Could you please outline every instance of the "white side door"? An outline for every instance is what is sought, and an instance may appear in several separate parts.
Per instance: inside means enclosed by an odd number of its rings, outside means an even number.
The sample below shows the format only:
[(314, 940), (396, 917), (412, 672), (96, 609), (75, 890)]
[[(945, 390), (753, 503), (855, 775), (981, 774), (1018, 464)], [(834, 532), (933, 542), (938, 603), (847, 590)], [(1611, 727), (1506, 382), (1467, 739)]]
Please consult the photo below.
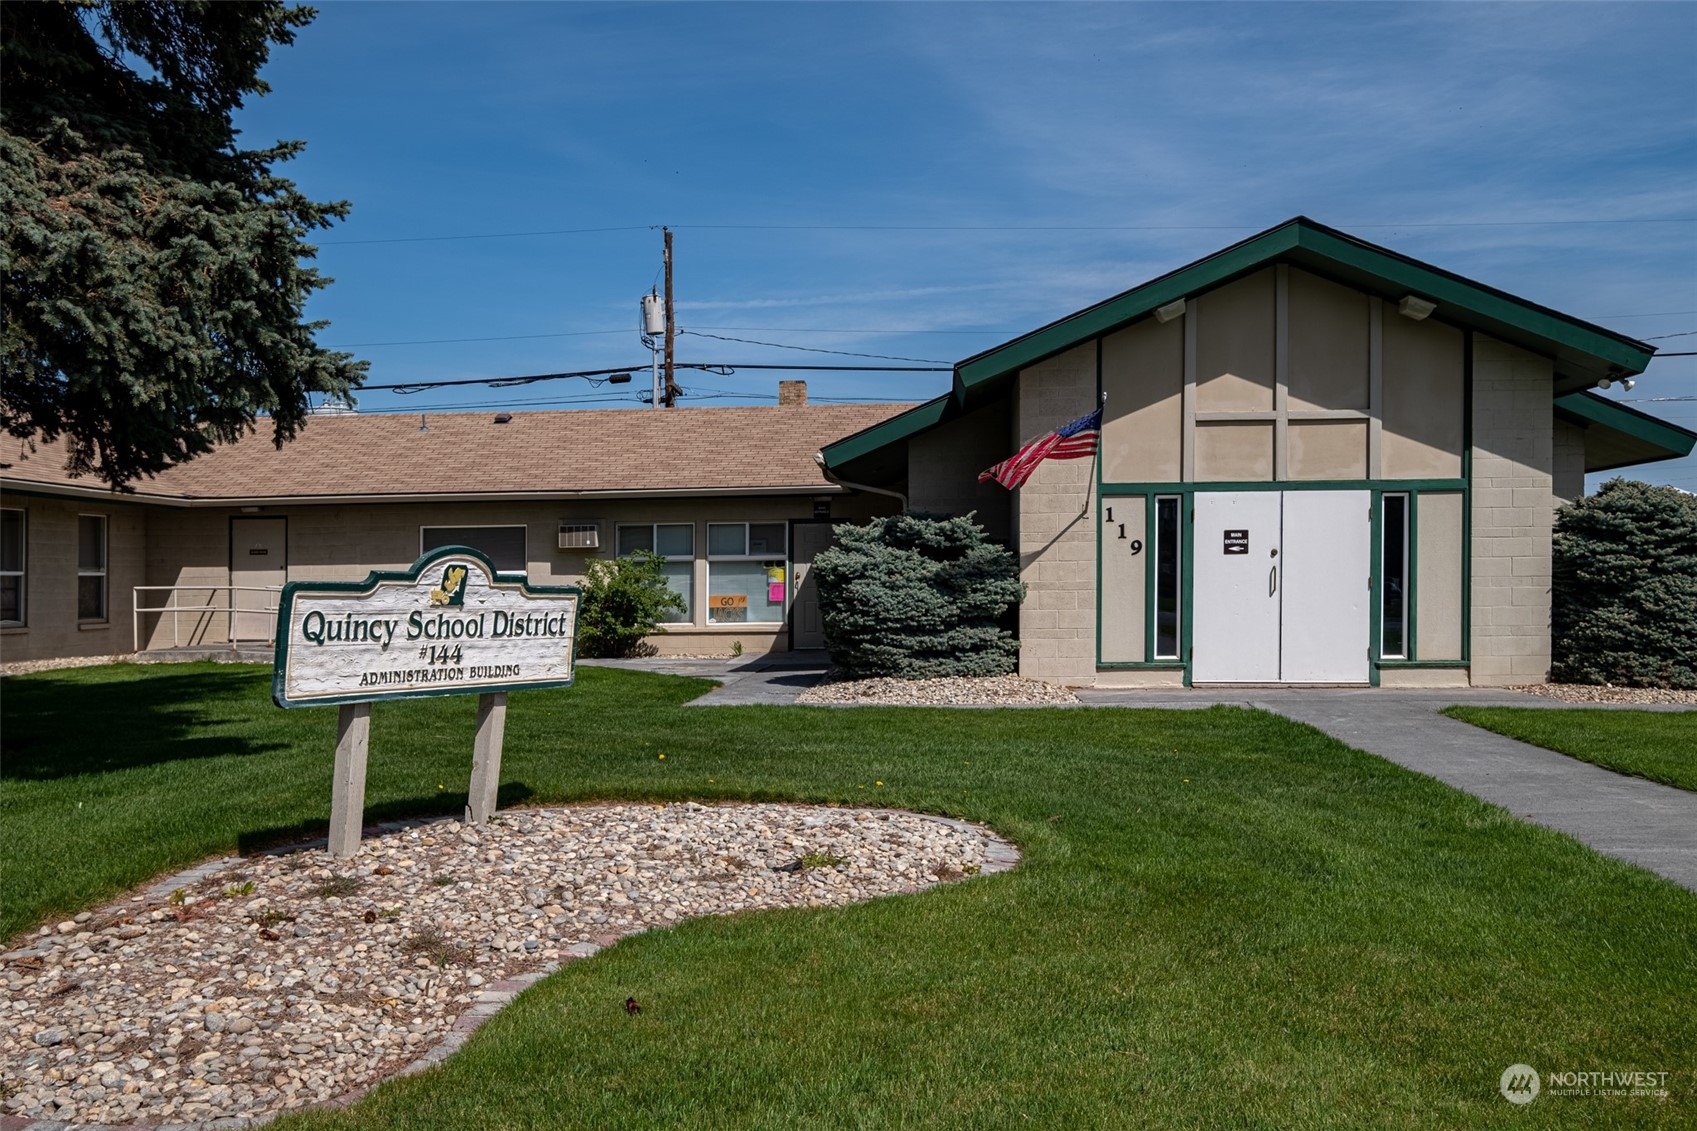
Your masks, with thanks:
[(1281, 493), (1277, 491), (1241, 492), (1198, 492), (1194, 495), (1192, 681), (1196, 683), (1223, 682), (1277, 682), (1280, 678)]
[(232, 593), (230, 636), (231, 642), (255, 644), (271, 642), (275, 635), (278, 594), (256, 591), (258, 587), (281, 587), (287, 579), (287, 527), (286, 518), (233, 518), (230, 523), (231, 550), (230, 583), (236, 588)]
[(1281, 681), (1300, 683), (1367, 683), (1369, 679), (1369, 634), (1371, 610), (1371, 493), (1367, 491), (1292, 491), (1283, 493), (1281, 673)]

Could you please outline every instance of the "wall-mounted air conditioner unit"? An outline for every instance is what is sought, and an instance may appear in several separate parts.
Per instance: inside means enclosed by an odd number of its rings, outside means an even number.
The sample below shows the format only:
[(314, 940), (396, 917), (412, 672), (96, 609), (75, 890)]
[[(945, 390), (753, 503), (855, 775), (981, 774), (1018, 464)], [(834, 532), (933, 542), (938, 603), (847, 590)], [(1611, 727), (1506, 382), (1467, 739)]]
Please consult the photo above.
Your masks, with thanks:
[(559, 536), (558, 545), (560, 550), (590, 550), (599, 549), (599, 523), (561, 523), (559, 527)]

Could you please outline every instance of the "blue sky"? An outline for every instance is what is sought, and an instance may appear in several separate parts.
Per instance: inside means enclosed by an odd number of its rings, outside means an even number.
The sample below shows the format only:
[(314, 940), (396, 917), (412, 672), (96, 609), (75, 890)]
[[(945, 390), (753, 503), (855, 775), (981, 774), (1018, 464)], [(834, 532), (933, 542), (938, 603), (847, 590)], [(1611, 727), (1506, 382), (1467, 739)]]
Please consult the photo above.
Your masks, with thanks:
[[(274, 91), (239, 115), (249, 145), (303, 137), (309, 148), (284, 170), (314, 196), (352, 200), (352, 217), (320, 237), (320, 266), (337, 280), (309, 309), (332, 323), (319, 339), (370, 359), (372, 385), (632, 366), (638, 380), (622, 388), (569, 380), (516, 388), (361, 394), (362, 411), (628, 406), (650, 356), (636, 336), (638, 298), (658, 282), (662, 224), (675, 230), (680, 362), (859, 364), (858, 359), (705, 338), (707, 333), (808, 348), (953, 362), (1299, 214), (1672, 350), (1697, 349), (1697, 8), (1695, 4), (637, 4), (332, 2), (264, 72)], [(927, 399), (946, 388), (947, 374), (789, 373), (681, 374), (687, 403), (762, 403), (782, 376), (806, 376), (813, 399)], [(1697, 402), (1648, 399), (1697, 396), (1697, 357), (1657, 359), (1628, 398), (1645, 410), (1697, 429)], [(1697, 490), (1697, 459), (1642, 468), (1641, 477)]]

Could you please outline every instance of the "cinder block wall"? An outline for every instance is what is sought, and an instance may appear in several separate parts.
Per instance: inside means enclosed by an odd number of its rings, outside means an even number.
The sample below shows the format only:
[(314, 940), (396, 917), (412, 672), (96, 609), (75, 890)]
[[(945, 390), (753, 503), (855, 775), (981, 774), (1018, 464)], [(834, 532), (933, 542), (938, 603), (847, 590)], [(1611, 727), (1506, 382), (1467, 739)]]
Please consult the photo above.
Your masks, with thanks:
[(1585, 495), (1585, 432), (1583, 428), (1564, 420), (1554, 420), (1553, 473), (1553, 492), (1557, 506), (1575, 501)]
[(1471, 680), (1478, 686), (1505, 686), (1540, 682), (1547, 678), (1550, 661), (1551, 532), (1553, 523), (1555, 448), (1551, 418), (1553, 368), (1550, 360), (1477, 334), (1473, 351), (1472, 453)]
[[(25, 511), (25, 624), (0, 630), (0, 662), (120, 655), (132, 651), (133, 587), (144, 583), (145, 517), (140, 507), (99, 499), (69, 500), (7, 495), (4, 506)], [(104, 515), (107, 520), (107, 616), (104, 620), (81, 622), (77, 619), (79, 514)]]
[[(1046, 460), (1018, 492), (1015, 539), (1027, 595), (1020, 611), (1020, 674), (1028, 678), (1085, 686), (1095, 682), (1096, 586), (1096, 536), (1093, 460)], [(1096, 346), (1092, 341), (1021, 372), (1017, 386), (1014, 447), (1070, 421), (1090, 410), (1098, 400)]]

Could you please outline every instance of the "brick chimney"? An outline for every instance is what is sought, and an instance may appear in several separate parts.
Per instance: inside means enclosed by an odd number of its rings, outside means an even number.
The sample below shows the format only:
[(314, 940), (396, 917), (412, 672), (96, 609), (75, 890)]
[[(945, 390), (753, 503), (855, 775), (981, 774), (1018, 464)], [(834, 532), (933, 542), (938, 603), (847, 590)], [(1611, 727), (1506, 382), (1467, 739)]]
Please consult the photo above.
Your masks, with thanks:
[(780, 380), (778, 384), (779, 406), (804, 406), (807, 402), (807, 388), (805, 380)]

